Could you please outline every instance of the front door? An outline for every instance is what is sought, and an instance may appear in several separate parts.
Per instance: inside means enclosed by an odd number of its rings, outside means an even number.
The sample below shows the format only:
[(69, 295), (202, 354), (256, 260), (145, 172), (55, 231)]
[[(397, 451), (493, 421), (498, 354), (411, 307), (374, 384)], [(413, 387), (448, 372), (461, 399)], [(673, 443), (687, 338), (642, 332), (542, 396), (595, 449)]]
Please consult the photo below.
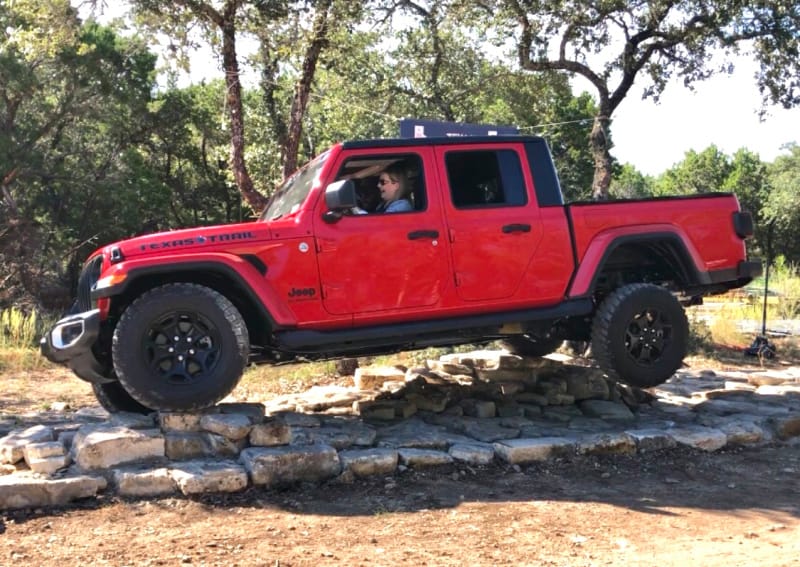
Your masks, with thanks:
[[(335, 180), (346, 178), (354, 181), (367, 209), (375, 207), (368, 193), (379, 190), (378, 181), (392, 181), (385, 176), (388, 167), (392, 172), (401, 171), (405, 185), (399, 197), (411, 203), (411, 210), (404, 212), (368, 212), (344, 216), (335, 223), (327, 224), (320, 219), (325, 209), (324, 201), (315, 213), (318, 260), (325, 309), (332, 314), (359, 314), (421, 310), (438, 303), (449, 276), (446, 235), (438, 199), (424, 190), (433, 184), (431, 161), (434, 154), (430, 148), (420, 148), (410, 152), (387, 149), (365, 151), (354, 150), (343, 152), (333, 170), (337, 172)], [(386, 203), (379, 204), (378, 209), (386, 208)]]

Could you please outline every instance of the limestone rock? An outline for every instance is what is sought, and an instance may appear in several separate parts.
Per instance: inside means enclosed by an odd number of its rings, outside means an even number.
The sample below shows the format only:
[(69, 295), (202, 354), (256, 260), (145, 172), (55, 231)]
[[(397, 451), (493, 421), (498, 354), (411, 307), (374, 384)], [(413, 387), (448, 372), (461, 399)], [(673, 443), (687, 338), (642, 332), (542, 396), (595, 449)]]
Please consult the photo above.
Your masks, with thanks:
[(492, 444), (480, 443), (470, 444), (458, 443), (451, 446), (447, 453), (456, 461), (474, 465), (487, 465), (493, 462), (495, 454)]
[(479, 418), (488, 418), (496, 416), (496, 405), (494, 401), (478, 400), (469, 398), (460, 401), (458, 405), (462, 407), (464, 411), (464, 415)]
[(452, 463), (453, 457), (448, 453), (441, 451), (428, 449), (406, 448), (400, 448), (398, 452), (399, 459), (402, 464), (412, 467), (423, 467), (444, 465)]
[(240, 456), (240, 461), (245, 467), (252, 480), (253, 484), (271, 486), (303, 481), (319, 481), (336, 476), (340, 473), (341, 465), (337, 451), (332, 447), (325, 445), (312, 445), (308, 446), (293, 446), (262, 448), (258, 447), (253, 447), (243, 450)]
[(340, 376), (353, 376), (356, 371), (359, 367), (359, 362), (357, 358), (344, 358), (336, 361), (335, 364), (336, 373)]
[(449, 393), (438, 391), (431, 391), (423, 393), (412, 392), (406, 395), (406, 399), (411, 403), (415, 405), (418, 410), (439, 413), (445, 410), (450, 400)]
[(149, 429), (155, 426), (154, 414), (146, 415), (128, 412), (119, 412), (111, 415), (108, 421), (110, 425), (129, 428), (132, 429)]
[(791, 438), (800, 436), (800, 414), (794, 413), (790, 415), (780, 416), (775, 416), (768, 421), (775, 431), (777, 437), (782, 440), (786, 440)]
[(452, 362), (446, 362), (439, 360), (427, 360), (426, 365), (428, 369), (434, 372), (441, 373), (448, 375), (459, 375), (472, 376), (473, 372), (473, 367), (463, 364)]
[(356, 388), (362, 390), (379, 389), (384, 382), (389, 381), (400, 381), (405, 382), (405, 371), (402, 371), (395, 367), (365, 367), (356, 369), (354, 377)]
[(341, 451), (339, 455), (341, 462), (343, 472), (351, 472), (358, 477), (363, 477), (379, 475), (388, 475), (393, 473), (397, 467), (398, 461), (398, 453), (396, 450), (384, 448), (374, 448), (372, 449), (350, 450)]
[(605, 400), (609, 399), (610, 392), (608, 383), (599, 370), (591, 369), (581, 369), (583, 372), (570, 373), (565, 377), (567, 393), (577, 401), (590, 399)]
[(712, 452), (724, 447), (727, 443), (727, 435), (718, 429), (699, 426), (687, 426), (669, 430), (669, 434), (680, 444), (685, 445), (705, 451)]
[(23, 450), (24, 459), (29, 468), (34, 472), (45, 475), (51, 475), (60, 469), (67, 467), (71, 463), (70, 459), (66, 453), (64, 445), (56, 440), (51, 442), (33, 443), (25, 446)]
[(12, 509), (48, 506), (62, 506), (78, 499), (92, 497), (106, 488), (107, 482), (104, 478), (92, 476), (79, 476), (57, 479), (44, 479), (31, 476), (13, 475), (0, 477), (0, 509)]
[(41, 425), (37, 425), (25, 429), (17, 430), (11, 432), (0, 440), (0, 463), (14, 464), (20, 461), (24, 458), (23, 449), (25, 445), (33, 443), (46, 442), (54, 440), (54, 433), (52, 428)]
[(265, 404), (260, 402), (227, 402), (218, 404), (217, 403), (216, 409), (223, 414), (240, 414), (249, 417), (254, 424), (262, 421), (265, 415)]
[(250, 432), (249, 439), (250, 445), (255, 446), (274, 446), (287, 445), (291, 440), (291, 429), (284, 419), (270, 419), (253, 427)]
[(497, 455), (510, 464), (519, 464), (538, 461), (543, 461), (557, 455), (572, 452), (575, 447), (575, 440), (570, 438), (556, 437), (543, 437), (532, 439), (513, 439), (496, 442), (493, 445)]
[(169, 469), (162, 467), (154, 469), (118, 469), (113, 471), (113, 483), (119, 495), (124, 496), (138, 497), (159, 496), (174, 494), (178, 491), (177, 483), (171, 475)]
[(193, 461), (179, 464), (170, 470), (170, 474), (183, 494), (188, 495), (221, 492), (235, 492), (245, 489), (248, 483), (247, 473), (242, 466), (234, 462), (227, 462)]
[(200, 426), (203, 430), (220, 435), (233, 441), (245, 439), (249, 434), (252, 427), (251, 421), (247, 416), (240, 414), (210, 414), (202, 417), (200, 421)]
[(480, 368), (475, 371), (479, 380), (486, 382), (518, 382), (522, 383), (535, 381), (535, 378), (530, 369), (490, 369)]
[(196, 432), (201, 431), (200, 422), (205, 413), (179, 413), (161, 412), (158, 416), (159, 425), (161, 429), (165, 431), (184, 432)]
[(624, 433), (598, 433), (580, 439), (577, 445), (578, 454), (607, 455), (631, 455), (636, 453), (636, 442), (634, 438)]
[(147, 430), (135, 430), (119, 427), (97, 426), (84, 426), (79, 430), (74, 439), (72, 449), (74, 460), (79, 467), (84, 470), (93, 470), (111, 467), (118, 464), (165, 457), (165, 440), (160, 431), (155, 429)]
[(599, 400), (587, 400), (580, 403), (579, 406), (582, 412), (589, 417), (597, 417), (605, 420), (620, 421), (627, 421), (634, 420), (635, 417), (628, 407), (622, 404), (609, 401)]
[(198, 458), (207, 455), (207, 450), (204, 437), (198, 432), (189, 432), (167, 431), (164, 435), (166, 457), (172, 460), (189, 460)]
[(639, 452), (648, 452), (657, 451), (674, 448), (677, 444), (676, 440), (663, 430), (659, 429), (637, 429), (633, 430), (626, 430), (625, 433), (634, 439)]

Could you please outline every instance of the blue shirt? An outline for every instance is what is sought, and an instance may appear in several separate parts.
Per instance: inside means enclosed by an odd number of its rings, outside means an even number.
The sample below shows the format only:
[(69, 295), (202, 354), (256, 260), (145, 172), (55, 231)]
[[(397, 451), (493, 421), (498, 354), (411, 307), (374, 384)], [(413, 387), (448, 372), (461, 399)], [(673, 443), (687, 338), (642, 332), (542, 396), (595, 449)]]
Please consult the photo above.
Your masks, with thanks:
[(377, 209), (381, 212), (389, 213), (402, 212), (410, 212), (414, 210), (411, 202), (407, 199), (400, 199), (390, 203), (387, 205), (383, 205)]

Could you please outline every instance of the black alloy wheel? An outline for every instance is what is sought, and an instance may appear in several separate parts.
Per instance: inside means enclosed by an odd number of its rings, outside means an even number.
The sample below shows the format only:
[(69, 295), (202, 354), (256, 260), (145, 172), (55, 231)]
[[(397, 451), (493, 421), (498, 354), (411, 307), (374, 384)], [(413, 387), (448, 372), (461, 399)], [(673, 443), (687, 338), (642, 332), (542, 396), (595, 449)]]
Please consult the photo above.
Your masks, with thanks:
[(665, 288), (649, 284), (632, 284), (617, 289), (604, 300), (595, 315), (592, 333), (592, 343), (593, 353), (600, 366), (611, 379), (644, 388), (655, 386), (668, 380), (680, 366), (686, 354), (689, 332), (685, 311), (675, 297)]
[(112, 349), (115, 370), (124, 389), (136, 400), (145, 406), (164, 411), (191, 411), (211, 406), (233, 390), (240, 379), (248, 359), (249, 339), (247, 328), (240, 313), (228, 299), (214, 290), (197, 284), (177, 283), (156, 288), (143, 294), (126, 309), (115, 330)]

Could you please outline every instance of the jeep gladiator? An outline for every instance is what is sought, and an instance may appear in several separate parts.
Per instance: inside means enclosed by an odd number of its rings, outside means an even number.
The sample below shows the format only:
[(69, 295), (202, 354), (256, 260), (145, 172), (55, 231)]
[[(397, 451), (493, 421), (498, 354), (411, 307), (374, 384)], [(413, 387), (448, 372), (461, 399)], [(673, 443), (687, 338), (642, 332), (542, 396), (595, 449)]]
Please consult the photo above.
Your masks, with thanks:
[[(671, 376), (685, 357), (689, 330), (684, 306), (702, 303), (702, 297), (743, 286), (761, 272), (761, 263), (747, 260), (745, 239), (753, 233), (752, 218), (731, 194), (565, 204), (546, 140), (525, 135), (357, 141), (336, 144), (282, 182), (258, 220), (237, 224), (161, 232), (109, 244), (92, 253), (82, 269), (74, 309), (43, 336), (41, 348), (48, 360), (68, 364), (79, 377), (92, 383), (97, 399), (109, 410), (192, 410), (210, 406), (233, 390), (247, 365), (367, 355), (419, 348), (499, 340), (511, 352), (535, 357), (554, 351), (564, 339), (591, 341), (595, 359), (611, 379), (642, 387), (658, 385)], [(386, 214), (351, 214), (363, 194), (375, 188), (380, 173), (390, 165), (402, 165), (410, 181), (413, 212)]]

